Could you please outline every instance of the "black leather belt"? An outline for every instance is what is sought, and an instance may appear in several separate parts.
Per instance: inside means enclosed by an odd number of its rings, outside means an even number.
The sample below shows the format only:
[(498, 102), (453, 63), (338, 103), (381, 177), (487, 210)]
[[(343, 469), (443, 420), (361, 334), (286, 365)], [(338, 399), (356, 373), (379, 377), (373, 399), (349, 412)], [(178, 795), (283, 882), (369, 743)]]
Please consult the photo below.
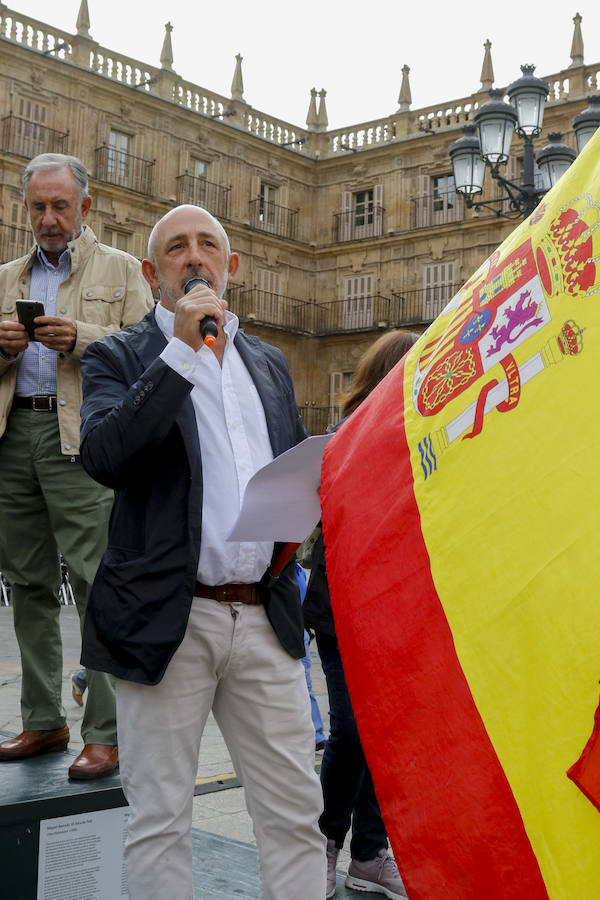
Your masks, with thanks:
[(28, 409), (36, 411), (56, 411), (57, 407), (57, 395), (38, 395), (23, 397), (14, 395), (12, 408), (19, 408)]
[(195, 585), (194, 596), (215, 600), (221, 603), (241, 603), (247, 605), (261, 605), (262, 601), (260, 597), (257, 584), (254, 583), (250, 584), (234, 582), (216, 586), (205, 585), (197, 581)]

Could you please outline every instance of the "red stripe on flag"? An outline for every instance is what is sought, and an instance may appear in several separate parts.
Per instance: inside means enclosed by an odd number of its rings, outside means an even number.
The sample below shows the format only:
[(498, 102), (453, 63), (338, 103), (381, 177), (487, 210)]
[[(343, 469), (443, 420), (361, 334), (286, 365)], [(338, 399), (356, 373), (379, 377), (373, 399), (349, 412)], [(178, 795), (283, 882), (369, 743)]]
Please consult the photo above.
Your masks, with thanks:
[(428, 554), (422, 535), (403, 420), (403, 368), (400, 364), (341, 429), (327, 447), (322, 476), (323, 519), (329, 579), (338, 637), (356, 716), (388, 833), (411, 900), (547, 900), (548, 894), (512, 791), (481, 719), (456, 654), (451, 632), (432, 579)]

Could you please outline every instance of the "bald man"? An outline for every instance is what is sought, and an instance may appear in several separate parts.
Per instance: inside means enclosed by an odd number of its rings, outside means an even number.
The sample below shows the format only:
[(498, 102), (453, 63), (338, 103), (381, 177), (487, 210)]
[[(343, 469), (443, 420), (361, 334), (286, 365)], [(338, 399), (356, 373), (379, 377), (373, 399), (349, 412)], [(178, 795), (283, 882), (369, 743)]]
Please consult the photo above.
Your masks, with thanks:
[[(256, 470), (305, 437), (283, 353), (242, 332), (223, 295), (240, 262), (219, 222), (200, 207), (181, 206), (168, 213), (153, 229), (143, 270), (149, 284), (160, 292), (160, 303), (136, 326), (92, 345), (83, 357), (82, 463), (90, 475), (116, 492), (109, 539), (88, 606), (83, 639), (83, 664), (116, 676), (121, 777), (131, 812), (126, 855), (130, 900), (193, 900), (191, 830), (193, 788), (203, 727), (212, 708), (244, 788), (257, 842), (265, 900), (302, 900), (325, 897), (325, 845), (317, 824), (322, 807), (320, 785), (314, 771), (314, 735), (301, 658), (304, 652), (300, 598), (291, 562), (276, 580), (269, 572), (281, 548), (268, 542), (227, 543), (226, 538), (238, 514), (247, 482)], [(219, 328), (213, 347), (203, 344), (200, 326), (210, 316)], [(185, 285), (194, 275), (203, 278), (185, 295)]]

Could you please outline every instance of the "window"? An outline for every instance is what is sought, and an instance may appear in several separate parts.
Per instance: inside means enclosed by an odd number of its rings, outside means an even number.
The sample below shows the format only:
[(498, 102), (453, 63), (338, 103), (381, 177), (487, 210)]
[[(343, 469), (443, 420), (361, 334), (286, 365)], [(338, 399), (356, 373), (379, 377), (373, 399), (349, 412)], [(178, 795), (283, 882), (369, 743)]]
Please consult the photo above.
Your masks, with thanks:
[(353, 220), (355, 228), (358, 228), (373, 224), (374, 216), (373, 203), (374, 205), (374, 192), (372, 188), (371, 190), (358, 192), (353, 195)]
[(429, 263), (423, 267), (423, 296), (422, 313), (423, 321), (433, 321), (441, 312), (454, 295), (454, 262)]
[(445, 224), (461, 220), (464, 215), (464, 206), (456, 191), (454, 178), (453, 174), (438, 174), (420, 173), (419, 178), (419, 185), (418, 196), (414, 198), (415, 206), (415, 227), (429, 227), (434, 225)]
[(126, 233), (113, 228), (105, 227), (103, 232), (104, 236), (104, 243), (110, 246), (124, 251), (129, 253), (129, 247), (130, 235)]
[(442, 176), (436, 176), (432, 178), (432, 192), (433, 210), (434, 214), (446, 210), (450, 210), (454, 208), (456, 200), (455, 184), (453, 175), (446, 175)]
[(374, 185), (373, 187), (355, 192), (344, 191), (342, 195), (342, 208), (338, 223), (338, 241), (355, 240), (381, 235), (382, 231), (382, 218), (383, 214), (382, 201), (382, 185)]
[(48, 130), (46, 126), (47, 116), (47, 107), (30, 99), (21, 97), (18, 102), (17, 111), (17, 118), (14, 123), (14, 134), (11, 149), (18, 154), (32, 158), (42, 152), (57, 149), (48, 146)]
[(193, 205), (206, 206), (207, 202), (207, 176), (208, 166), (206, 162), (192, 157), (191, 162), (191, 169), (193, 177), (192, 186), (192, 197), (190, 201)]
[(130, 136), (123, 133), (111, 130), (109, 138), (109, 147), (107, 167), (108, 174), (124, 179), (128, 178), (129, 170), (129, 163), (128, 159)]
[(277, 231), (277, 214), (278, 188), (267, 183), (261, 182), (259, 198), (259, 222), (265, 230), (273, 232)]
[(344, 287), (343, 322), (344, 329), (351, 330), (370, 327), (373, 325), (373, 275), (365, 275), (345, 277)]

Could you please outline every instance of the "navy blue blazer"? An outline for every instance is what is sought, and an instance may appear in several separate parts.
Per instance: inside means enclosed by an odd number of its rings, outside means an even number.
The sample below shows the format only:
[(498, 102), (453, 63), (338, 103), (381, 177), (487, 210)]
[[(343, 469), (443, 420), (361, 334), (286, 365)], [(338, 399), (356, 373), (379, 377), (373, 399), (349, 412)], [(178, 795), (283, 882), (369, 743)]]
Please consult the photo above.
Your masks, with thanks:
[[(146, 684), (158, 684), (184, 635), (190, 611), (200, 551), (202, 520), (202, 467), (196, 420), (190, 395), (193, 386), (158, 357), (167, 344), (151, 310), (137, 325), (92, 343), (82, 356), (83, 398), (81, 413), (81, 457), (84, 468), (95, 480), (114, 489), (115, 499), (110, 521), (108, 545), (98, 570), (88, 603), (82, 642), (82, 663), (88, 668), (108, 672), (120, 678)], [(238, 330), (234, 342), (256, 386), (264, 408), (273, 454), (278, 455), (307, 436), (297, 409), (288, 366), (280, 350)], [(274, 586), (260, 585), (265, 611), (284, 649), (296, 659), (304, 655), (301, 605), (292, 563), (288, 565)]]

